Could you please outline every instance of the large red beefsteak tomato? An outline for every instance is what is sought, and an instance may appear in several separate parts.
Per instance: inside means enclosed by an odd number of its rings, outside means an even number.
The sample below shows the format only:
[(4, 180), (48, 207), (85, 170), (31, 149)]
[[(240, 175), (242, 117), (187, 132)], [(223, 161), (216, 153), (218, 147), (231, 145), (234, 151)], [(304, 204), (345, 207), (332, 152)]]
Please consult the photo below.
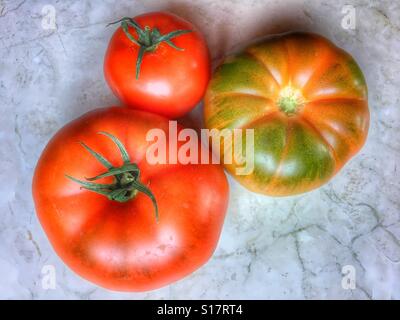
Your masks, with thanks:
[(213, 253), (220, 235), (228, 200), (228, 185), (222, 166), (210, 164), (150, 164), (146, 157), (146, 150), (152, 142), (146, 141), (146, 134), (150, 129), (159, 128), (168, 134), (168, 121), (163, 117), (141, 111), (117, 107), (111, 107), (92, 111), (66, 125), (49, 142), (42, 154), (36, 168), (33, 181), (33, 194), (37, 215), (55, 251), (68, 266), (81, 276), (99, 285), (113, 290), (136, 291), (155, 289), (188, 275), (207, 261)]

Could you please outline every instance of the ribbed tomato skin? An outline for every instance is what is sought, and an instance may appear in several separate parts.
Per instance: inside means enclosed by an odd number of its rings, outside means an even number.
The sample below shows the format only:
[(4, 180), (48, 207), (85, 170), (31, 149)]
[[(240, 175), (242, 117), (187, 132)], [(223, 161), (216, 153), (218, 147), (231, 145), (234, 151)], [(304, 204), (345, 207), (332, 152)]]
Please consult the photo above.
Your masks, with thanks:
[[(284, 196), (302, 193), (319, 187), (331, 179), (363, 145), (367, 136), (369, 125), (369, 114), (366, 83), (363, 74), (356, 62), (350, 55), (321, 36), (309, 33), (291, 33), (270, 37), (250, 46), (238, 54), (229, 57), (217, 68), (210, 83), (206, 94), (204, 113), (206, 127), (219, 129), (230, 128), (254, 129), (255, 142), (254, 149), (254, 171), (248, 175), (235, 175), (239, 164), (225, 164), (226, 168), (242, 184), (250, 190), (267, 195)], [(280, 94), (287, 86), (298, 89), (304, 99), (302, 104), (294, 114), (286, 114), (278, 105)]]

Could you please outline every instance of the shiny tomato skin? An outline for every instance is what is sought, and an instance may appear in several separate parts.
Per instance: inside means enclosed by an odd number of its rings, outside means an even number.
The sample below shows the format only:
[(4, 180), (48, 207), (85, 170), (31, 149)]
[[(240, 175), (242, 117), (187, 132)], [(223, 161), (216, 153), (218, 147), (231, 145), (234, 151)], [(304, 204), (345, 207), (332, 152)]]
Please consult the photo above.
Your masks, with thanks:
[[(170, 118), (179, 118), (196, 106), (203, 97), (210, 77), (211, 66), (208, 48), (205, 40), (202, 35), (192, 24), (173, 14), (164, 12), (153, 12), (134, 17), (135, 21), (142, 27), (158, 28), (162, 35), (177, 30), (192, 30), (192, 32), (175, 37), (171, 40), (175, 45), (183, 49), (183, 51), (176, 50), (164, 42), (160, 43), (154, 52), (145, 53), (142, 63), (138, 80), (135, 75), (136, 62), (140, 47), (128, 39), (121, 27), (117, 29), (111, 39), (105, 56), (104, 67), (104, 72), (106, 80), (115, 95), (127, 106), (160, 114)], [(137, 32), (130, 27), (130, 33), (137, 39)]]
[[(43, 228), (56, 252), (71, 269), (84, 278), (108, 289), (122, 291), (144, 291), (158, 288), (180, 279), (197, 269), (209, 259), (217, 244), (223, 223), (228, 201), (228, 185), (222, 166), (210, 164), (149, 164), (146, 159), (146, 150), (150, 143), (146, 141), (146, 134), (150, 129), (159, 128), (168, 133), (168, 121), (164, 117), (137, 110), (118, 107), (93, 110), (64, 126), (49, 142), (38, 161), (33, 180), (33, 195), (36, 211)], [(123, 165), (116, 145), (106, 137), (96, 134), (100, 131), (105, 131), (117, 137), (125, 146), (133, 162), (137, 163), (141, 171), (141, 180), (154, 193), (159, 209), (159, 223), (156, 222), (153, 204), (145, 194), (138, 193), (136, 197), (124, 203), (109, 200), (104, 196), (84, 189), (63, 175), (67, 174), (82, 180), (105, 171), (104, 167), (78, 143), (82, 141), (101, 154), (115, 166)], [(109, 177), (97, 181), (100, 183), (110, 183), (113, 179)]]
[[(210, 129), (254, 129), (254, 171), (247, 175), (235, 175), (237, 164), (225, 164), (226, 168), (239, 182), (250, 190), (259, 193), (274, 196), (288, 196), (302, 193), (318, 188), (331, 179), (362, 147), (367, 137), (369, 125), (369, 116), (367, 86), (362, 71), (350, 54), (339, 48), (327, 39), (317, 34), (297, 32), (269, 37), (247, 47), (243, 51), (229, 57), (217, 68), (209, 85), (205, 98), (204, 115), (206, 127)], [(286, 113), (279, 105), (281, 97), (289, 92), (296, 92), (300, 104), (294, 113)]]

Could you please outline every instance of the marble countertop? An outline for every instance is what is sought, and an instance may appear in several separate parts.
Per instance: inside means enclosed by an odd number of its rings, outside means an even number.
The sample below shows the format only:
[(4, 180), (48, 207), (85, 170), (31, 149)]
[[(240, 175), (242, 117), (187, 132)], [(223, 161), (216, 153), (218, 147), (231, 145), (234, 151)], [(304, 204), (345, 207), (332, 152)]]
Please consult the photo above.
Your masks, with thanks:
[[(0, 298), (7, 299), (196, 299), (318, 299), (400, 299), (400, 171), (397, 167), (400, 157), (400, 5), (398, 1), (333, 0), (310, 1), (244, 0), (172, 0), (112, 1), (0, 0), (0, 182)], [(230, 178), (231, 197), (227, 217), (218, 247), (213, 257), (206, 265), (183, 280), (161, 289), (145, 293), (115, 293), (95, 286), (77, 276), (65, 266), (52, 249), (35, 215), (31, 194), (32, 173), (39, 155), (49, 139), (62, 125), (91, 109), (118, 103), (103, 79), (102, 66), (104, 52), (114, 28), (105, 28), (106, 24), (119, 18), (156, 10), (169, 10), (195, 23), (205, 34), (215, 61), (235, 47), (259, 36), (293, 30), (310, 30), (324, 35), (352, 54), (363, 69), (369, 88), (371, 123), (368, 141), (364, 147), (330, 183), (315, 191), (296, 197), (274, 198), (257, 195), (246, 190)], [(47, 286), (44, 280), (50, 267), (56, 276), (55, 286)], [(55, 12), (55, 28), (47, 14)], [(200, 106), (191, 115), (196, 121)]]

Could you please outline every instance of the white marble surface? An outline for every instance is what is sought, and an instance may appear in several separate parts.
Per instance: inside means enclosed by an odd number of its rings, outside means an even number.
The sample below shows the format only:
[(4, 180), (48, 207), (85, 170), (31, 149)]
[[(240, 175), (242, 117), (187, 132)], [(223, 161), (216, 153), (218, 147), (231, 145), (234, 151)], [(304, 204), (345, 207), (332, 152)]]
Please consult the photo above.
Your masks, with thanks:
[[(400, 172), (397, 168), (400, 157), (400, 94), (400, 1), (326, 0), (321, 1), (223, 0), (62, 1), (48, 0), (38, 1), (0, 0), (0, 225), (0, 298), (45, 299), (109, 299), (256, 298), (399, 299), (400, 294)], [(361, 152), (328, 184), (319, 190), (300, 196), (288, 198), (270, 198), (250, 193), (230, 179), (231, 197), (228, 214), (217, 250), (210, 262), (190, 276), (170, 286), (147, 293), (115, 293), (98, 288), (72, 273), (54, 253), (35, 215), (31, 195), (32, 172), (41, 151), (51, 136), (64, 124), (88, 110), (117, 103), (103, 79), (102, 68), (103, 55), (113, 28), (105, 28), (105, 24), (122, 16), (134, 16), (140, 13), (160, 9), (174, 12), (194, 22), (206, 35), (213, 56), (216, 60), (232, 48), (258, 36), (290, 30), (309, 30), (323, 34), (353, 54), (363, 69), (369, 85), (371, 124), (368, 140)], [(41, 25), (43, 6), (49, 4), (56, 8), (57, 30), (44, 30)], [(341, 268), (346, 265), (355, 266), (357, 289), (343, 290)], [(54, 264), (57, 278), (55, 290), (45, 290), (42, 285), (42, 267)], [(356, 10), (356, 29), (352, 30), (341, 28), (344, 4), (352, 4)]]

